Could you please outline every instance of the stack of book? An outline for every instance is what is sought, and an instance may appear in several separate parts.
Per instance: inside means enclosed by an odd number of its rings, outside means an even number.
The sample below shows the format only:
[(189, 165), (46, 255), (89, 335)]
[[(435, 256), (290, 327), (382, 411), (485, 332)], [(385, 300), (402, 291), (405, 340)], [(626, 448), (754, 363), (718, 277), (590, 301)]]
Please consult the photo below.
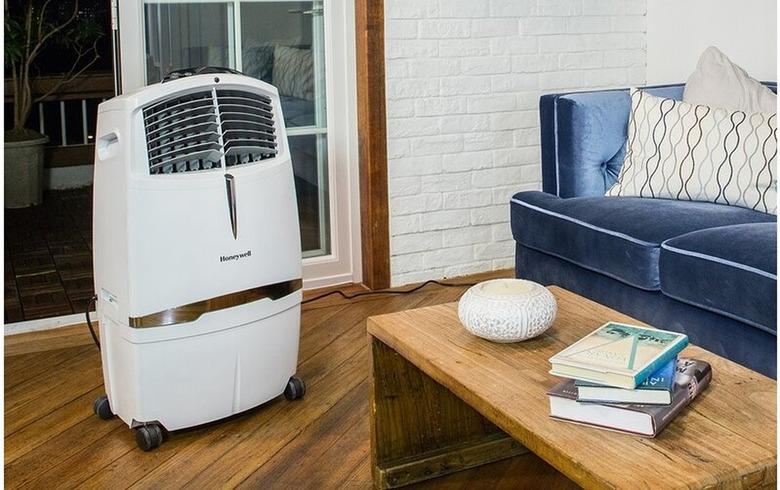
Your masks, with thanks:
[(607, 429), (654, 437), (664, 429), (710, 382), (712, 374), (710, 365), (704, 361), (677, 356), (688, 344), (688, 336), (678, 333), (610, 322), (549, 359), (553, 367), (550, 373), (567, 379), (549, 391), (551, 416), (561, 420)]

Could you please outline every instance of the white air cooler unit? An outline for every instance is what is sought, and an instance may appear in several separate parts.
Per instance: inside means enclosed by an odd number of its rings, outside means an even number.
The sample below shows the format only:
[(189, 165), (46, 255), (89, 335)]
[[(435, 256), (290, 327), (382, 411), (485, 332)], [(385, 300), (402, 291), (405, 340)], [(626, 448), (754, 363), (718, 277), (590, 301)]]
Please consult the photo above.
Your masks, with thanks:
[(96, 400), (94, 410), (105, 419), (115, 414), (135, 430), (140, 448), (148, 450), (162, 443), (164, 432), (203, 424), (253, 408), (284, 393), (289, 400), (302, 396), (305, 387), (295, 376), (298, 352), (301, 293), (301, 251), (297, 206), (290, 154), (277, 90), (269, 84), (242, 75), (212, 72), (167, 81), (105, 101), (99, 106), (94, 181), (94, 272), (106, 396)]

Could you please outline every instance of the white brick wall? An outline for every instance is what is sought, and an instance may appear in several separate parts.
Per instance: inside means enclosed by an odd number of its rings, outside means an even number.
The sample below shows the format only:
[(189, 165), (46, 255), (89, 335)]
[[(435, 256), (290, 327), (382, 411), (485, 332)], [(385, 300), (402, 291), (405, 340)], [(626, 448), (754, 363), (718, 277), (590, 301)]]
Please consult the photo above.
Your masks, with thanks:
[(538, 98), (543, 93), (644, 84), (645, 76), (645, 0), (386, 0), (386, 58), (391, 254), (392, 284), (399, 285), (431, 278), (450, 277), (512, 266), (514, 249), (509, 223), (509, 199), (515, 192), (541, 188), (538, 110)]

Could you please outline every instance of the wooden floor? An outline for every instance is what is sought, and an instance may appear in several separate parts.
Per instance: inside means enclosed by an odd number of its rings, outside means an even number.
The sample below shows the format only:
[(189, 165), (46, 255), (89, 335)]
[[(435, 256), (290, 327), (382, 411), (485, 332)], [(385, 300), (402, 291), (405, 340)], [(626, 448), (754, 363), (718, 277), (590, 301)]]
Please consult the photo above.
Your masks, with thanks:
[[(305, 399), (293, 403), (280, 398), (247, 413), (216, 424), (175, 433), (157, 450), (146, 454), (135, 447), (134, 434), (120, 420), (102, 421), (92, 414), (91, 402), (103, 392), (99, 355), (83, 325), (5, 338), (5, 484), (7, 488), (181, 488), (241, 487), (246, 488), (370, 488), (367, 375), (369, 371), (365, 327), (367, 316), (457, 300), (466, 288), (445, 288), (433, 285), (410, 295), (360, 298), (352, 301), (330, 298), (304, 306), (298, 373), (309, 385)], [(473, 470), (469, 470), (417, 487), (426, 488), (573, 488), (572, 483), (534, 455), (525, 455)]]

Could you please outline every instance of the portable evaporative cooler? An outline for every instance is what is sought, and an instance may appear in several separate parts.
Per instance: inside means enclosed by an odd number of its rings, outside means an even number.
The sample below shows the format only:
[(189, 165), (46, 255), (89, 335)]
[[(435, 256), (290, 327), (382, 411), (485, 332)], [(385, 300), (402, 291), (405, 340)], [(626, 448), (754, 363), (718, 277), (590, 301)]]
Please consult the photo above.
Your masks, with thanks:
[(295, 376), (298, 350), (301, 294), (301, 251), (297, 207), (290, 154), (277, 90), (269, 84), (235, 73), (208, 69), (196, 74), (166, 81), (101, 103), (98, 112), (94, 191), (94, 272), (106, 396), (97, 399), (93, 409), (104, 419), (116, 414), (135, 431), (139, 446), (146, 451), (161, 444), (164, 432), (211, 422), (257, 406), (284, 393), (289, 400), (301, 397), (306, 388)]

